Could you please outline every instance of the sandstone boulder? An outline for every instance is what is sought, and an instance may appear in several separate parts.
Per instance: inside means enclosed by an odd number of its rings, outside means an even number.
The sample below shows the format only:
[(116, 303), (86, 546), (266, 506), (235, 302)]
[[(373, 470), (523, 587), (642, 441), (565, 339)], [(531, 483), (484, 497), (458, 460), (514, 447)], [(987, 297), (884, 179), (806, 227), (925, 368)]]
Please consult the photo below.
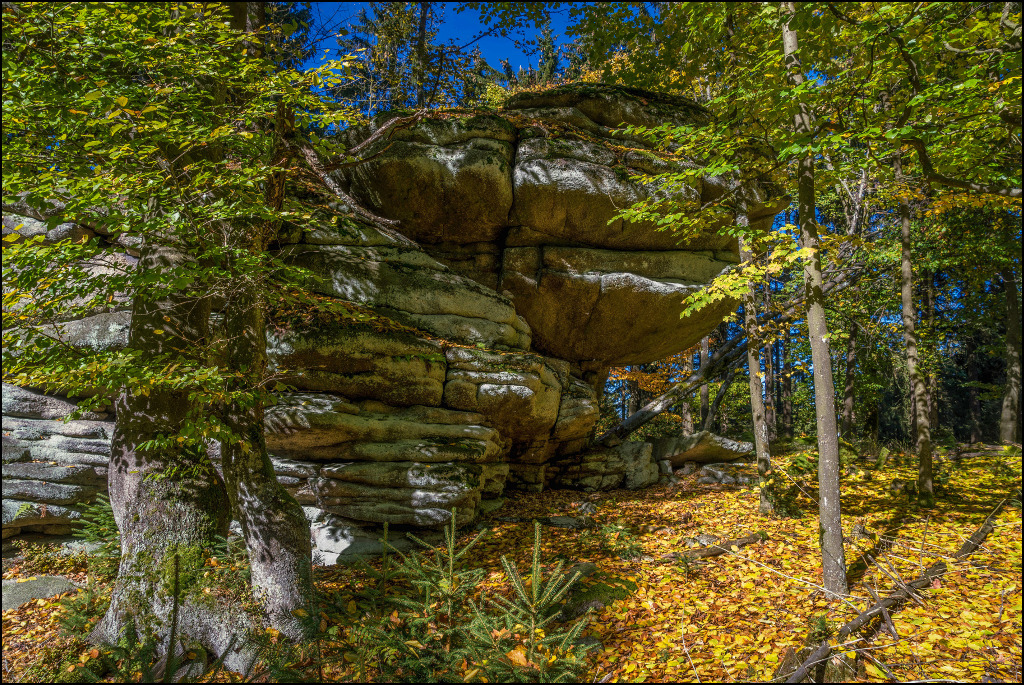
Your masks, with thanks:
[(686, 462), (708, 463), (733, 461), (749, 455), (755, 449), (752, 443), (733, 440), (705, 431), (688, 436), (661, 438), (654, 442), (654, 453), (656, 460), (668, 459), (675, 468), (681, 467)]

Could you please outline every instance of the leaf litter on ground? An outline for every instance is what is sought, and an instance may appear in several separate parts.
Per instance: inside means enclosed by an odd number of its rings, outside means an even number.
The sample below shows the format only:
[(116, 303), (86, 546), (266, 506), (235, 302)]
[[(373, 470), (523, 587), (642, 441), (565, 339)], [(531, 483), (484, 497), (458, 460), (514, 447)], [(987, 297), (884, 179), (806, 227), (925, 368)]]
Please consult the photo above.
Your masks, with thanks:
[[(517, 495), (517, 522), (484, 519), (490, 534), (470, 552), (469, 563), (487, 570), (479, 591), (507, 591), (499, 557), (506, 555), (522, 567), (529, 562), (533, 538), (531, 518), (579, 515), (580, 504), (596, 504), (592, 529), (544, 528), (543, 557), (547, 571), (557, 559), (566, 563), (594, 562), (600, 571), (580, 584), (583, 589), (596, 582), (615, 585), (619, 598), (594, 611), (584, 636), (600, 641), (590, 676), (602, 682), (772, 680), (787, 649), (799, 650), (816, 620), (836, 629), (872, 603), (869, 587), (882, 597), (899, 581), (908, 582), (938, 559), (950, 565), (947, 574), (892, 616), (896, 639), (883, 629), (869, 643), (872, 658), (859, 660), (856, 678), (862, 682), (885, 682), (890, 678), (877, 663), (899, 680), (1021, 680), (1021, 503), (1004, 507), (982, 548), (964, 561), (950, 557), (1000, 500), (1020, 489), (1021, 460), (1019, 451), (983, 447), (960, 461), (946, 463), (946, 493), (932, 510), (921, 510), (905, 493), (891, 494), (893, 479), (915, 482), (914, 459), (901, 455), (878, 471), (862, 461), (846, 471), (842, 495), (851, 595), (846, 602), (828, 601), (818, 588), (821, 573), (814, 502), (802, 495), (802, 518), (775, 518), (759, 515), (757, 486), (729, 487), (699, 485), (696, 473), (673, 484), (644, 490), (591, 493), (560, 491)], [(374, 581), (355, 564), (315, 568), (316, 585), (340, 610), (322, 615), (324, 679), (343, 681), (358, 678), (355, 628), (375, 607), (367, 592)], [(93, 646), (58, 635), (59, 602), (46, 600), (3, 613), (4, 680), (14, 679), (43, 651), (64, 645), (88, 657)], [(702, 533), (727, 540), (762, 531), (767, 540), (695, 562), (662, 559)], [(622, 556), (615, 551), (629, 541), (639, 552)], [(785, 467), (792, 454), (776, 458), (776, 469)], [(5, 571), (4, 578), (20, 576), (16, 565)], [(870, 534), (855, 536), (854, 526), (861, 526)]]

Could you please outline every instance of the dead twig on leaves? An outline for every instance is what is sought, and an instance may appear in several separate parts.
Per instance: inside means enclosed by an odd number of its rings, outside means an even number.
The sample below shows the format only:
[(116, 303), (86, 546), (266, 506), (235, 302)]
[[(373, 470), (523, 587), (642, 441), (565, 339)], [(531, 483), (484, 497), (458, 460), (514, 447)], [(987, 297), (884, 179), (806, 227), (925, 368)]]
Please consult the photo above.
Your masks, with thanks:
[[(938, 561), (927, 568), (920, 577), (908, 583), (897, 582), (897, 588), (886, 598), (878, 602), (841, 627), (836, 636), (836, 641), (840, 643), (869, 625), (874, 620), (890, 609), (894, 610), (906, 603), (913, 595), (915, 591), (931, 585), (948, 571), (948, 567), (945, 561)], [(953, 560), (960, 560), (977, 551), (994, 528), (994, 519), (1010, 499), (1001, 501), (986, 518), (982, 525), (964, 543), (953, 555)], [(835, 650), (830, 641), (826, 640), (785, 679), (787, 683), (798, 683), (805, 679), (812, 668), (824, 663)], [(877, 567), (896, 582), (894, 578), (876, 563)]]

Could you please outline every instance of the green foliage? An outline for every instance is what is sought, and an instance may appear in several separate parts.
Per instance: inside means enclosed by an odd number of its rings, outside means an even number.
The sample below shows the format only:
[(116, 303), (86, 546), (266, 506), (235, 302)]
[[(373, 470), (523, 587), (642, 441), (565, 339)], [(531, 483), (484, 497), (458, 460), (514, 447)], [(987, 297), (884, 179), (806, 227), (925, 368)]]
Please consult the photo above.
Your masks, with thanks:
[(105, 577), (112, 577), (116, 574), (121, 554), (121, 550), (119, 533), (109, 499), (106, 495), (100, 494), (94, 501), (84, 506), (81, 523), (74, 533), (75, 538), (94, 548), (88, 552), (89, 572)]
[(511, 593), (488, 595), (478, 592), (484, 571), (466, 567), (465, 554), (484, 536), (480, 534), (461, 547), (457, 547), (454, 510), (451, 523), (445, 530), (445, 543), (436, 549), (410, 534), (425, 550), (403, 555), (384, 540), (385, 547), (399, 557), (396, 563), (390, 555), (383, 558), (381, 570), (371, 573), (378, 583), (368, 596), (382, 611), (377, 619), (364, 622), (353, 630), (361, 674), (376, 673), (380, 679), (400, 682), (473, 681), (492, 682), (558, 682), (576, 680), (586, 671), (585, 649), (575, 645), (586, 623), (579, 621), (567, 626), (553, 624), (558, 615), (557, 606), (578, 578), (562, 572), (562, 561), (546, 574), (542, 569), (540, 555), (540, 527), (537, 523), (530, 574), (524, 578), (515, 563), (502, 556), (502, 562)]
[(64, 609), (60, 622), (61, 629), (67, 635), (78, 638), (85, 639), (106, 611), (110, 601), (110, 595), (109, 588), (102, 587), (90, 576), (85, 588), (64, 598), (61, 603)]

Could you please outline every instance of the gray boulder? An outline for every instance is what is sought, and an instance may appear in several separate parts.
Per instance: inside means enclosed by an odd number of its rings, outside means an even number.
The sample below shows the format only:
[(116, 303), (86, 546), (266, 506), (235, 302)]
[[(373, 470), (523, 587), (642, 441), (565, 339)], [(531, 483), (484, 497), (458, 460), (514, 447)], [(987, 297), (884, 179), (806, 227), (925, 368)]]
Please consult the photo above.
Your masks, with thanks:
[(48, 599), (69, 591), (77, 590), (77, 587), (65, 578), (58, 576), (39, 576), (31, 579), (6, 579), (2, 581), (2, 608), (4, 612), (17, 608), (35, 599)]
[(732, 461), (748, 455), (753, 451), (754, 447), (752, 443), (732, 440), (706, 431), (702, 431), (689, 436), (661, 438), (654, 441), (654, 455), (657, 460), (668, 459), (675, 468), (683, 466), (685, 462), (707, 463)]
[[(77, 404), (72, 401), (6, 383), (2, 383), (2, 412), (4, 416), (34, 419), (63, 419), (71, 415), (77, 408)], [(107, 417), (107, 413), (97, 412), (84, 412), (81, 418), (88, 420), (100, 420)]]
[(638, 489), (658, 483), (660, 474), (657, 462), (653, 460), (650, 442), (625, 442), (615, 447), (593, 449), (557, 460), (547, 465), (552, 474), (548, 476), (552, 485), (588, 491), (605, 490), (617, 488)]

